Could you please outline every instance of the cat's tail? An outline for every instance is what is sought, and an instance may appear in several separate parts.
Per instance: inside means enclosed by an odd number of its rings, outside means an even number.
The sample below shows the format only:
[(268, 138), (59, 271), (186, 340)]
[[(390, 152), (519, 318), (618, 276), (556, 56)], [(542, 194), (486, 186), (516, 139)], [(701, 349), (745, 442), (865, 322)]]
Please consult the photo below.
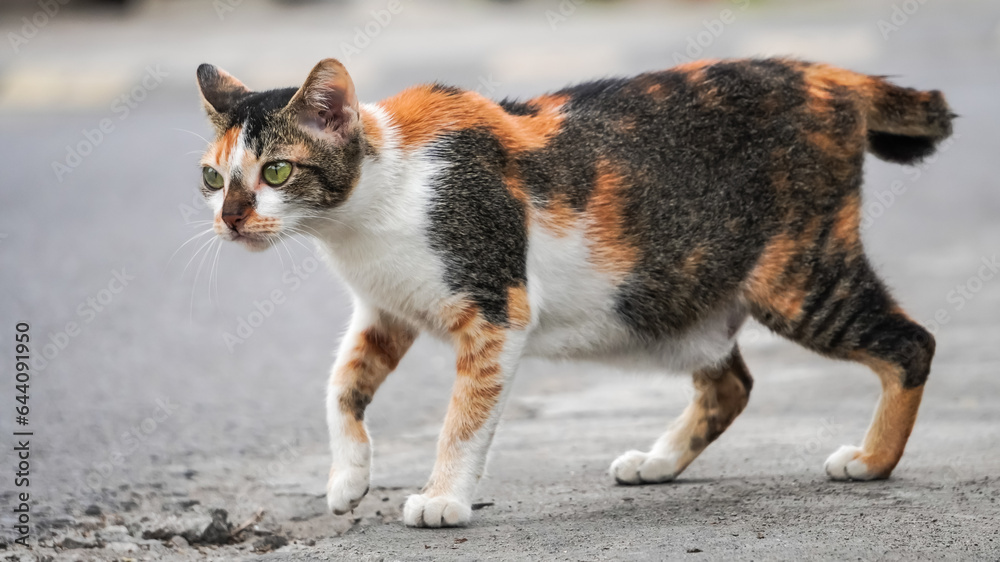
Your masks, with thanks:
[(932, 154), (940, 142), (952, 134), (952, 119), (956, 116), (950, 109), (941, 92), (937, 90), (923, 91), (897, 86), (880, 77), (872, 77), (869, 89), (870, 103), (867, 119), (868, 139), (868, 149), (879, 158), (887, 161), (905, 164), (915, 163)]
[(915, 163), (932, 154), (940, 142), (952, 134), (952, 119), (956, 116), (950, 109), (940, 90), (922, 91), (894, 85), (884, 77), (866, 75), (823, 64), (807, 64), (804, 69), (805, 79), (814, 95), (823, 97), (832, 89), (845, 87), (860, 93), (864, 99), (865, 103), (868, 150), (881, 159), (892, 162), (907, 164)]

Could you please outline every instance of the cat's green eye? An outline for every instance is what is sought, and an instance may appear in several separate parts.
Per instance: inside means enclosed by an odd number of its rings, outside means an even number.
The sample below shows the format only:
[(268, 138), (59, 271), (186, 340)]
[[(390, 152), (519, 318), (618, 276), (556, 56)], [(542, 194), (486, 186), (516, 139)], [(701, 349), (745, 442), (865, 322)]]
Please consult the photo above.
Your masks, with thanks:
[(206, 185), (213, 190), (217, 190), (222, 188), (224, 184), (224, 178), (213, 168), (206, 165), (203, 169), (203, 178)]
[(289, 162), (283, 161), (278, 161), (266, 165), (263, 170), (263, 177), (266, 183), (273, 187), (281, 186), (289, 177), (292, 170), (292, 166)]

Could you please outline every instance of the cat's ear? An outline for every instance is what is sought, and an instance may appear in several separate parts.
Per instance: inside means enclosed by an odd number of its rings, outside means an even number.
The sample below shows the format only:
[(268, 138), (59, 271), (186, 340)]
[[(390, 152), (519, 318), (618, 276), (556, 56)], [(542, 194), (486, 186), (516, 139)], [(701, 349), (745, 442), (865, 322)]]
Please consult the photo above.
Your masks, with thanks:
[(223, 70), (209, 64), (201, 64), (197, 70), (197, 79), (204, 106), (209, 117), (217, 126), (225, 126), (218, 123), (222, 120), (222, 115), (229, 111), (234, 105), (250, 91), (243, 83)]
[(314, 67), (303, 85), (292, 98), (286, 108), (297, 118), (300, 125), (321, 136), (337, 142), (345, 141), (355, 132), (360, 122), (360, 111), (353, 82), (345, 67), (338, 60), (330, 58), (322, 61)]

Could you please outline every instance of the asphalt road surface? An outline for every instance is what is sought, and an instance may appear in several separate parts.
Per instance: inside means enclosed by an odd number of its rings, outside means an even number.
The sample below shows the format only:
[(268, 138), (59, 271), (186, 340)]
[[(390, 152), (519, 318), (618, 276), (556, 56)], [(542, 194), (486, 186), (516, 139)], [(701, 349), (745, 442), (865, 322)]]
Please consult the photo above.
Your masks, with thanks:
[[(0, 445), (0, 560), (479, 560), (803, 560), (1000, 560), (1000, 303), (1000, 203), (997, 126), (1000, 116), (1000, 4), (984, 0), (871, 2), (521, 3), (512, 5), (405, 1), (388, 19), (387, 4), (260, 5), (247, 2), (153, 4), (128, 14), (84, 14), (65, 7), (30, 34), (19, 14), (0, 14), (0, 138)], [(427, 479), (453, 376), (449, 348), (423, 337), (380, 391), (367, 414), (375, 445), (373, 489), (354, 514), (338, 517), (325, 512), (324, 488), (329, 461), (322, 399), (333, 350), (350, 311), (342, 285), (315, 259), (309, 239), (295, 240), (262, 254), (185, 242), (206, 228), (210, 216), (196, 195), (199, 153), (209, 132), (194, 89), (194, 68), (213, 61), (256, 88), (295, 85), (321, 57), (345, 58), (363, 100), (379, 99), (415, 82), (441, 80), (498, 97), (525, 96), (584, 79), (671, 66), (676, 59), (787, 53), (893, 77), (899, 84), (943, 89), (959, 115), (954, 140), (933, 160), (910, 170), (870, 160), (867, 173), (865, 241), (878, 268), (912, 316), (933, 327), (939, 349), (916, 428), (892, 480), (870, 483), (837, 483), (826, 480), (821, 464), (839, 445), (859, 443), (878, 397), (877, 378), (858, 366), (821, 359), (750, 325), (741, 338), (756, 384), (746, 413), (672, 485), (618, 487), (605, 472), (618, 453), (648, 446), (685, 405), (691, 390), (688, 376), (624, 373), (591, 364), (525, 363), (496, 438), (471, 527), (445, 530), (410, 530), (400, 523), (401, 504)], [(14, 338), (18, 322), (28, 323), (34, 346), (27, 427), (16, 422)], [(17, 488), (14, 431), (30, 430), (30, 487)], [(13, 544), (19, 493), (30, 491), (31, 550)]]

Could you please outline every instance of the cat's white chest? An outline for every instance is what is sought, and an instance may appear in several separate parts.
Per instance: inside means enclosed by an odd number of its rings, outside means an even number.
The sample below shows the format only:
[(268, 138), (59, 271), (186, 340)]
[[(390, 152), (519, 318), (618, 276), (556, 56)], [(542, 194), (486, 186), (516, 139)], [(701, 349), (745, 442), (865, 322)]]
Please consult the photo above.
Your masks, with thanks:
[(436, 308), (447, 298), (448, 292), (443, 282), (440, 260), (423, 244), (422, 236), (395, 239), (369, 240), (358, 246), (350, 254), (334, 251), (329, 256), (333, 267), (357, 296), (369, 304), (395, 315), (423, 328), (428, 328), (428, 319), (434, 317)]

